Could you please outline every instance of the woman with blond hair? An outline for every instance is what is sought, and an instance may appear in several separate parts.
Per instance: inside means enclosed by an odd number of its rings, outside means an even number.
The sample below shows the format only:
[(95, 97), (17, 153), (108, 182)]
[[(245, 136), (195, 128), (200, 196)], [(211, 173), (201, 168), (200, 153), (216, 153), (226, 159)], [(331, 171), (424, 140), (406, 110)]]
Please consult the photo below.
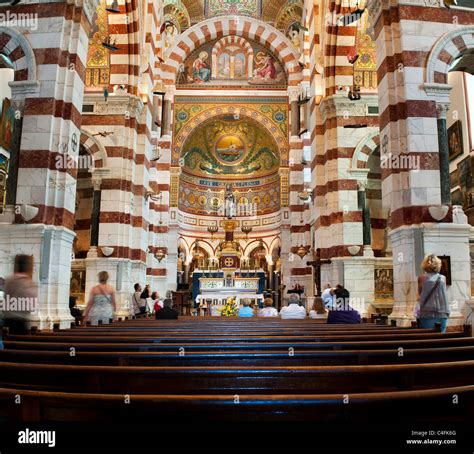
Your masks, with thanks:
[(264, 308), (259, 310), (258, 312), (258, 316), (263, 317), (278, 317), (278, 311), (277, 309), (273, 307), (273, 299), (270, 297), (268, 297), (264, 299)]
[(116, 300), (115, 291), (113, 287), (107, 284), (109, 276), (106, 271), (103, 271), (98, 274), (99, 283), (91, 289), (88, 304), (85, 310), (84, 317), (84, 324), (88, 319), (91, 323), (91, 325), (97, 325), (100, 319), (103, 324), (107, 324), (111, 319), (113, 320), (116, 309)]
[(445, 277), (440, 273), (442, 262), (436, 255), (430, 254), (425, 257), (421, 265), (421, 269), (425, 274), (418, 277), (419, 308), (417, 316), (419, 320), (419, 327), (425, 329), (434, 328), (436, 323), (441, 323), (441, 332), (445, 332), (448, 318), (450, 313)]

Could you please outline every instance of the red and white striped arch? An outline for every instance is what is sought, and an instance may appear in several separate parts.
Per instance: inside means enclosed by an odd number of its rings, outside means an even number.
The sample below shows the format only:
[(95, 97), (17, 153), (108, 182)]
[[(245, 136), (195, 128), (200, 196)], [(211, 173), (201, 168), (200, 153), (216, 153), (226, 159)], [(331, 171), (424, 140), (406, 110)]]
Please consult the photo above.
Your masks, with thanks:
[(380, 143), (379, 131), (376, 131), (363, 138), (359, 143), (355, 149), (352, 159), (352, 169), (368, 169), (368, 160), (371, 154), (379, 147)]
[(14, 77), (14, 81), (24, 81), (28, 80), (32, 81), (36, 80), (36, 62), (35, 55), (29, 42), (21, 33), (11, 28), (0, 26), (0, 52), (10, 59), (13, 64), (13, 68), (15, 72)]
[(162, 66), (162, 77), (164, 82), (168, 84), (174, 84), (179, 66), (197, 48), (209, 41), (231, 35), (239, 36), (259, 43), (264, 46), (276, 56), (285, 67), (289, 85), (298, 85), (303, 78), (302, 70), (298, 62), (298, 53), (290, 41), (278, 30), (266, 23), (254, 18), (229, 16), (223, 16), (203, 21), (191, 27), (180, 35), (179, 39), (171, 51), (168, 59)]
[(81, 129), (80, 143), (93, 159), (94, 163), (94, 168), (107, 168), (107, 153), (103, 144), (96, 139), (89, 133)]
[(447, 77), (451, 63), (463, 54), (467, 52), (474, 53), (474, 26), (465, 26), (454, 30), (444, 35), (436, 42), (431, 51), (428, 60), (426, 71), (426, 83), (447, 83)]

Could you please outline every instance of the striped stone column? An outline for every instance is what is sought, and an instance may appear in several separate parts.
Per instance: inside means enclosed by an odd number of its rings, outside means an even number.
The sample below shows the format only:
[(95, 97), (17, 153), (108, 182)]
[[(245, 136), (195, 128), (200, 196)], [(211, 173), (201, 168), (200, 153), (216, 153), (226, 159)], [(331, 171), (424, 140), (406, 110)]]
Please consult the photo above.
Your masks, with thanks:
[(376, 37), (380, 119), (381, 159), (389, 163), (382, 170), (382, 193), (384, 205), (391, 210), (390, 234), (393, 250), (395, 293), (395, 306), (392, 315), (400, 324), (407, 325), (413, 318), (413, 309), (417, 300), (417, 276), (421, 274), (420, 264), (425, 254), (433, 253), (451, 257), (453, 283), (448, 288), (448, 295), (453, 308), (450, 324), (458, 325), (463, 323), (462, 311), (465, 303), (470, 297), (469, 225), (461, 210), (454, 216), (449, 205), (442, 206), (441, 189), (440, 158), (437, 104), (441, 98), (449, 97), (446, 77), (450, 61), (473, 44), (472, 30), (467, 29), (463, 35), (463, 28), (473, 23), (474, 12), (450, 10), (442, 7), (436, 2), (429, 3), (420, 1), (372, 1), (368, 4)]
[[(14, 256), (20, 253), (33, 255), (35, 262), (33, 278), (39, 285), (39, 312), (30, 317), (30, 324), (47, 329), (57, 322), (66, 328), (72, 320), (68, 306), (72, 244), (75, 235), (72, 230), (77, 172), (76, 165), (79, 149), (84, 72), (90, 26), (98, 3), (94, 0), (65, 1), (24, 3), (11, 10), (26, 21), (10, 27), (0, 27), (0, 50), (14, 61), (15, 79), (12, 85), (12, 100), (23, 120), (16, 194), (15, 224), (2, 226), (0, 234), (0, 248), (3, 253), (0, 259), (1, 275), (8, 275), (12, 271)], [(0, 12), (6, 12), (8, 8), (0, 7)]]

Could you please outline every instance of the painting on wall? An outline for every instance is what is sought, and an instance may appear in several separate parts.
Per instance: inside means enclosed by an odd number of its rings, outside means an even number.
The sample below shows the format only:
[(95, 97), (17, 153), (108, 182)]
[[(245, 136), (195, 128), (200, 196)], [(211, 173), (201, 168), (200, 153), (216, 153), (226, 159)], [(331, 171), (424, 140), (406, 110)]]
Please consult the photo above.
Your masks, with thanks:
[(393, 273), (393, 269), (387, 268), (377, 268), (374, 270), (375, 298), (378, 300), (388, 300), (393, 299), (394, 291)]
[(205, 6), (206, 8), (206, 17), (213, 17), (221, 15), (243, 15), (253, 17), (258, 17), (261, 13), (261, 0), (206, 0)]
[(457, 166), (457, 169), (459, 177), (459, 184), (463, 192), (468, 191), (473, 188), (473, 177), (472, 160), (470, 155), (468, 157), (459, 162)]
[(11, 102), (8, 98), (4, 98), (3, 102), (0, 125), (0, 146), (6, 150), (11, 151), (14, 127), (15, 117), (15, 112), (11, 104)]
[(278, 59), (263, 46), (240, 37), (227, 37), (204, 44), (189, 55), (189, 57), (178, 67), (177, 86), (188, 86), (193, 88), (215, 86), (220, 88), (224, 86), (242, 87), (253, 86), (269, 86), (283, 88), (287, 84), (285, 71)]
[(438, 257), (441, 261), (442, 265), (441, 266), (440, 274), (445, 276), (446, 278), (446, 285), (450, 286), (452, 284), (451, 267), (451, 263), (450, 256), (438, 256)]
[(462, 124), (460, 120), (455, 121), (448, 129), (448, 139), (449, 161), (455, 158), (463, 153), (463, 145), (462, 128)]
[(454, 191), (451, 192), (451, 201), (452, 205), (458, 205), (462, 206), (463, 204), (463, 200), (461, 191), (459, 188)]
[(4, 211), (6, 200), (7, 180), (8, 176), (9, 160), (9, 152), (0, 149), (0, 215)]
[(86, 269), (71, 269), (70, 292), (70, 296), (76, 297), (77, 304), (84, 304), (86, 280)]

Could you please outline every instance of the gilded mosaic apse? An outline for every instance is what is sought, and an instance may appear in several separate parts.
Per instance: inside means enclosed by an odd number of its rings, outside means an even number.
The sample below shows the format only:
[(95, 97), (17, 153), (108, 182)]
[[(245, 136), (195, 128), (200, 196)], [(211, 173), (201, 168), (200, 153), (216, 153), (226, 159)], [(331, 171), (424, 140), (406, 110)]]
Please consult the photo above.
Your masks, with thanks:
[(182, 158), (183, 170), (194, 175), (217, 178), (221, 176), (230, 179), (255, 178), (277, 172), (280, 162), (279, 158), (278, 147), (271, 135), (254, 120), (250, 118), (244, 118), (228, 115), (212, 119), (195, 130), (186, 142), (182, 151)]
[(223, 203), (225, 186), (230, 180), (234, 181), (234, 188), (237, 203), (242, 207), (248, 207), (253, 214), (265, 214), (276, 211), (280, 208), (280, 180), (279, 176), (280, 160), (278, 146), (270, 132), (255, 120), (249, 117), (241, 117), (237, 115), (222, 115), (209, 119), (194, 130), (182, 147), (181, 160), (182, 175), (180, 179), (179, 208), (185, 212), (202, 215), (217, 215)]

